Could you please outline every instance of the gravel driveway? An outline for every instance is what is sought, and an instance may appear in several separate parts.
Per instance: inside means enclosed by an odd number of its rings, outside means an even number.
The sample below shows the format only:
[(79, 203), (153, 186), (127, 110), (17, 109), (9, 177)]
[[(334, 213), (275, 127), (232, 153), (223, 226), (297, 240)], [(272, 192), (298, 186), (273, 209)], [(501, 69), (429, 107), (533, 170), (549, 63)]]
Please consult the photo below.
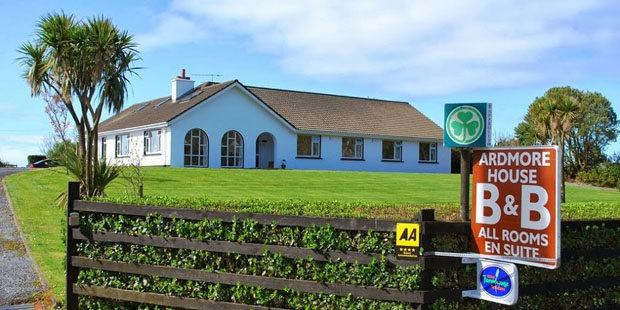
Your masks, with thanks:
[[(27, 251), (11, 207), (9, 205), (8, 198), (3, 186), (0, 186), (0, 306), (34, 301), (37, 295), (46, 291), (45, 281), (41, 276), (36, 266)], [(25, 170), (22, 168), (0, 168), (0, 181), (4, 176)]]

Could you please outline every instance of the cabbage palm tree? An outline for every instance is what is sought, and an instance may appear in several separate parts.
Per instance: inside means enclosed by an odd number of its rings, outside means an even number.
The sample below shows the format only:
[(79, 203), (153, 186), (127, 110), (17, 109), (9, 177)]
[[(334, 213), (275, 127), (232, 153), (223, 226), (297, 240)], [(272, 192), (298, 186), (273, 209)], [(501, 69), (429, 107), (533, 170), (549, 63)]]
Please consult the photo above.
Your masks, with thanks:
[[(537, 98), (532, 107), (531, 113), (534, 119), (532, 120), (536, 127), (540, 141), (548, 140), (549, 143), (559, 145), (562, 151), (562, 167), (564, 167), (565, 153), (565, 144), (568, 134), (573, 128), (575, 119), (579, 108), (575, 98), (559, 91), (552, 92), (550, 91), (541, 98)], [(565, 203), (565, 169), (562, 168), (561, 201)]]
[(135, 72), (134, 62), (139, 59), (134, 38), (125, 31), (121, 31), (108, 19), (101, 17), (92, 18), (85, 21), (76, 21), (73, 15), (52, 13), (42, 18), (38, 24), (34, 40), (23, 44), (18, 51), (23, 55), (19, 59), (25, 69), (24, 76), (31, 88), (31, 96), (39, 96), (45, 93), (51, 93), (59, 97), (69, 112), (78, 132), (78, 154), (82, 166), (80, 179), (81, 185), (81, 194), (88, 197), (103, 194), (103, 189), (100, 181), (97, 156), (98, 127), (104, 109), (117, 113), (122, 109), (127, 95), (127, 88), (129, 84), (128, 76)]

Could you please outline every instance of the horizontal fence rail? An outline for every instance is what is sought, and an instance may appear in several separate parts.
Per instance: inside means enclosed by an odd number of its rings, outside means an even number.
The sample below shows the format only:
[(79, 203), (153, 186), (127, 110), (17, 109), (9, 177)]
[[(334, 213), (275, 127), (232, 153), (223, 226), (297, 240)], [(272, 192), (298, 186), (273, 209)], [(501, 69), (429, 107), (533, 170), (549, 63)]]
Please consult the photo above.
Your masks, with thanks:
[(267, 307), (226, 302), (217, 302), (203, 299), (187, 298), (144, 292), (139, 292), (135, 291), (86, 285), (73, 284), (73, 289), (75, 293), (79, 295), (103, 298), (107, 298), (130, 302), (145, 303), (169, 307), (191, 309), (226, 310), (286, 310), (286, 309)]
[[(180, 249), (199, 250), (221, 253), (233, 253), (256, 256), (263, 256), (265, 248), (272, 253), (280, 253), (284, 257), (295, 259), (304, 259), (309, 257), (317, 261), (340, 260), (351, 263), (367, 264), (371, 263), (372, 259), (380, 259), (383, 255), (375, 253), (366, 253), (347, 251), (331, 250), (323, 252), (305, 248), (251, 243), (241, 243), (225, 241), (218, 241), (206, 240), (202, 241), (176, 237), (166, 237), (142, 235), (131, 235), (120, 233), (83, 231), (73, 228), (74, 238), (78, 240), (86, 240), (104, 242), (120, 243)], [(390, 263), (400, 266), (409, 266), (421, 264), (421, 260), (425, 259), (423, 256), (416, 260), (398, 260), (392, 253), (384, 256)]]
[(165, 218), (173, 218), (189, 220), (217, 219), (225, 223), (230, 223), (235, 219), (243, 221), (243, 220), (250, 219), (262, 225), (270, 225), (275, 222), (280, 226), (295, 226), (299, 227), (324, 226), (328, 224), (334, 228), (339, 230), (362, 231), (372, 230), (379, 232), (395, 232), (396, 221), (372, 219), (352, 218), (326, 218), (302, 216), (276, 215), (257, 213), (245, 213), (229, 212), (162, 207), (129, 205), (84, 201), (76, 201), (74, 210), (78, 211), (135, 216), (145, 216), (156, 213)]
[[(400, 260), (394, 254), (366, 253), (355, 251), (327, 250), (322, 251), (293, 246), (160, 236), (101, 231), (93, 231), (79, 227), (79, 215), (90, 214), (111, 214), (143, 217), (154, 213), (168, 219), (177, 218), (191, 221), (220, 220), (224, 223), (249, 219), (261, 225), (271, 225), (295, 227), (324, 227), (328, 224), (336, 230), (355, 231), (395, 232), (397, 221), (388, 220), (353, 218), (334, 218), (217, 211), (118, 204), (76, 200), (77, 192), (70, 185), (67, 228), (67, 309), (77, 309), (77, 295), (188, 309), (226, 309), (285, 310), (279, 308), (165, 295), (163, 294), (80, 284), (76, 283), (79, 269), (91, 269), (146, 276), (153, 276), (234, 286), (240, 284), (274, 290), (290, 289), (302, 293), (320, 293), (387, 301), (412, 303), (423, 309), (440, 298), (449, 301), (461, 300), (461, 290), (441, 289), (433, 287), (432, 280), (436, 270), (462, 267), (461, 259), (456, 257), (422, 256), (413, 260)], [(395, 288), (386, 288), (338, 283), (327, 283), (315, 281), (172, 267), (161, 265), (151, 265), (90, 258), (79, 256), (76, 243), (81, 241), (92, 241), (106, 243), (145, 246), (258, 256), (265, 256), (265, 249), (270, 253), (276, 253), (288, 259), (311, 259), (319, 262), (340, 261), (365, 265), (383, 257), (392, 265), (405, 267), (419, 265), (421, 269), (419, 289), (403, 291)], [(422, 229), (420, 244), (425, 251), (435, 250), (431, 241), (435, 236), (448, 235), (471, 236), (470, 222), (435, 222), (433, 210), (423, 210), (417, 220)], [(523, 285), (519, 290), (525, 296), (588, 288), (606, 288), (620, 285), (617, 277), (601, 277), (578, 282), (547, 283)], [(595, 259), (620, 257), (620, 248), (595, 248), (591, 249), (574, 249), (562, 251), (562, 258), (566, 260), (582, 257)], [(562, 221), (562, 230), (578, 230), (590, 226), (620, 227), (620, 220), (600, 220), (596, 221)]]
[(259, 286), (267, 289), (280, 290), (287, 288), (306, 293), (318, 293), (333, 294), (339, 296), (351, 296), (380, 300), (419, 303), (425, 303), (424, 291), (401, 291), (397, 289), (369, 287), (345, 284), (331, 283), (321, 283), (314, 281), (290, 279), (271, 277), (219, 272), (212, 272), (200, 270), (175, 268), (166, 266), (159, 266), (91, 259), (82, 257), (72, 257), (72, 266), (83, 268), (98, 269), (107, 271), (145, 275), (153, 275), (162, 277), (222, 284), (234, 286), (238, 283), (250, 286)]

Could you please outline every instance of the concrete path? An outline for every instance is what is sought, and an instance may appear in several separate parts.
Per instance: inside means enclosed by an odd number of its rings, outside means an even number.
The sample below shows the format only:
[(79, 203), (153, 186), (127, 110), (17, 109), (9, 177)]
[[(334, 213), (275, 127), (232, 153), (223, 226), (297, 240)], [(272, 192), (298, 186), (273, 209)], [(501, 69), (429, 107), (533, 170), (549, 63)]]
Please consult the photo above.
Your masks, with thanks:
[[(11, 206), (4, 188), (4, 186), (0, 186), (0, 306), (28, 302), (32, 302), (39, 297), (47, 290), (45, 282), (40, 273), (33, 260), (28, 252)], [(23, 168), (0, 168), (0, 183), (4, 176), (25, 170)]]

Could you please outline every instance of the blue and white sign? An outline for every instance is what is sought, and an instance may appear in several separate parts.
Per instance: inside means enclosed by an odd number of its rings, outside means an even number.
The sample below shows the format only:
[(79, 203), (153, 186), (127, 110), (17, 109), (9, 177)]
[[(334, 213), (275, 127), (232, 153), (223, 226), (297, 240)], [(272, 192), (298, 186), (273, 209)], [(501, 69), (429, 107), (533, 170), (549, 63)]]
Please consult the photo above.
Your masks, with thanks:
[(481, 271), (479, 280), (481, 285), (485, 292), (493, 296), (498, 297), (503, 297), (509, 294), (512, 288), (512, 283), (507, 271), (498, 266), (492, 266), (485, 268)]
[(478, 281), (476, 290), (463, 291), (463, 297), (467, 297), (485, 300), (507, 305), (514, 305), (518, 299), (518, 271), (515, 264), (496, 261), (483, 259), (464, 258), (463, 263), (477, 263), (477, 269)]

